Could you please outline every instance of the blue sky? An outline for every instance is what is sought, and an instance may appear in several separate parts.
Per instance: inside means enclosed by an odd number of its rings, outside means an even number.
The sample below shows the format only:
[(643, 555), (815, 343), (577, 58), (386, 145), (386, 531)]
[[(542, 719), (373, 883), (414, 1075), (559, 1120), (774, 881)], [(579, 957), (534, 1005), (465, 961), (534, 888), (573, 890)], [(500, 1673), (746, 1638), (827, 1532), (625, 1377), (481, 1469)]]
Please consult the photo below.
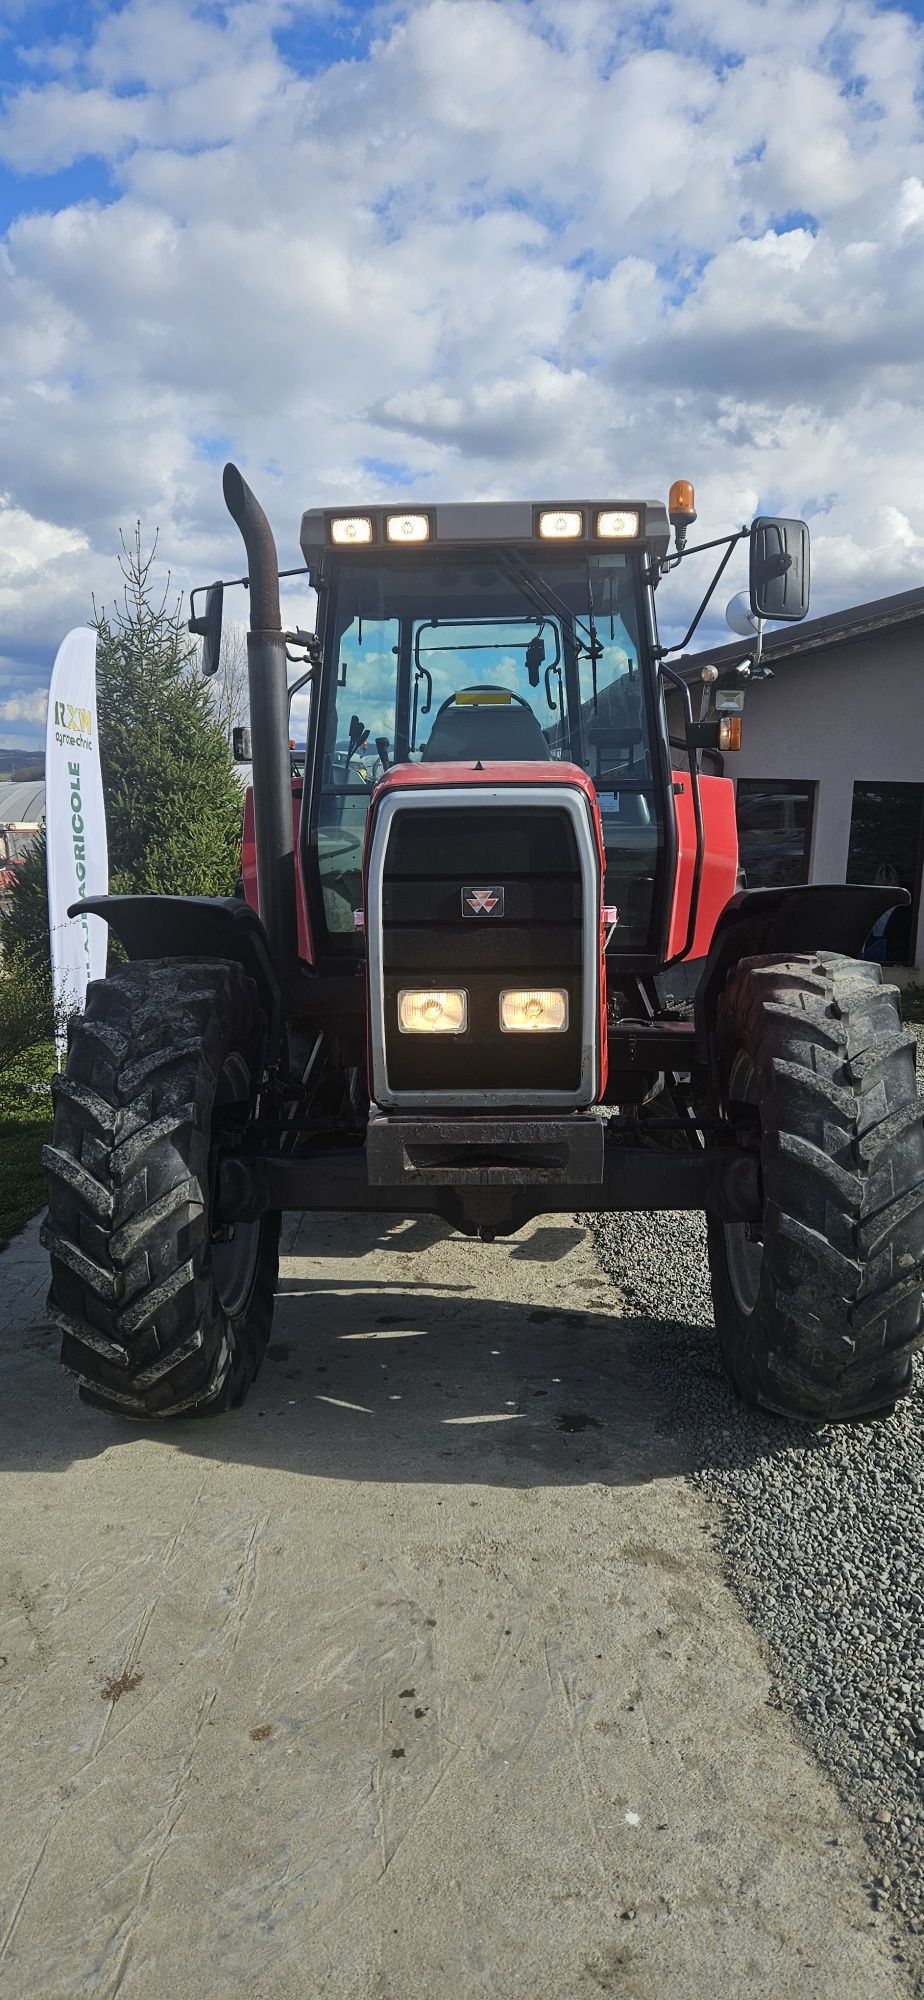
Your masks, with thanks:
[[(918, 464), (924, 310), (924, 150), (921, 127), (922, 9), (864, 0), (668, 0), (643, 15), (602, 0), (129, 0), (76, 5), (0, 0), (0, 741), (38, 742), (51, 659), (61, 635), (115, 588), (118, 531), (140, 517), (180, 587), (240, 566), (220, 492), (220, 459), (234, 454), (270, 509), (285, 564), (295, 562), (301, 508), (409, 492), (421, 497), (660, 493), (680, 474), (696, 479), (701, 525), (714, 534), (765, 507), (806, 513), (812, 522), (817, 612), (924, 580), (924, 504)], [(700, 580), (691, 576), (662, 613), (680, 625)]]

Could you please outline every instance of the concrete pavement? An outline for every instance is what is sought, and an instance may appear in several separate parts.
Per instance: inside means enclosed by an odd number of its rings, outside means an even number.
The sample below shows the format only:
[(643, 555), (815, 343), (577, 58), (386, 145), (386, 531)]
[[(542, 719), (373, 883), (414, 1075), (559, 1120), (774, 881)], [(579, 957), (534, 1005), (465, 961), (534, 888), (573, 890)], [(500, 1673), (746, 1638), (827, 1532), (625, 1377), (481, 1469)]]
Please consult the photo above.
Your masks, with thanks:
[(581, 1227), (560, 1218), (490, 1247), (450, 1237), (438, 1222), (304, 1219), (289, 1223), (271, 1354), (244, 1410), (220, 1421), (138, 1429), (82, 1407), (42, 1317), (48, 1267), (33, 1224), (0, 1260), (2, 1584), (0, 1659), (0, 1991), (6, 2000), (200, 2000), (578, 2000), (608, 1992), (634, 2000), (759, 1996), (759, 2000), (891, 2000), (910, 1991), (864, 1888), (872, 1865), (852, 1822), (769, 1696), (764, 1660), (720, 1575), (708, 1508), (689, 1491), (652, 1374), (626, 1356), (616, 1298)]

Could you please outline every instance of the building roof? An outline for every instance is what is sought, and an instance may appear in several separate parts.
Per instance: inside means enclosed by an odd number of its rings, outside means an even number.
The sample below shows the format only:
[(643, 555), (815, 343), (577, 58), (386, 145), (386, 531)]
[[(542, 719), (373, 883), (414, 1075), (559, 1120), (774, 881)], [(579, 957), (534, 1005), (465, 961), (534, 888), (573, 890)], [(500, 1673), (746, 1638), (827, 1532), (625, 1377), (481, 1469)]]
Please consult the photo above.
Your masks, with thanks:
[[(919, 587), (765, 633), (762, 655), (770, 660), (778, 660), (860, 640), (868, 635), (924, 622), (924, 587)], [(674, 664), (681, 673), (698, 676), (704, 664), (727, 665), (742, 657), (752, 642), (749, 638), (738, 638), (730, 643), (681, 656)]]
[(42, 781), (0, 781), (0, 826), (23, 825), (38, 825), (45, 816), (45, 787)]

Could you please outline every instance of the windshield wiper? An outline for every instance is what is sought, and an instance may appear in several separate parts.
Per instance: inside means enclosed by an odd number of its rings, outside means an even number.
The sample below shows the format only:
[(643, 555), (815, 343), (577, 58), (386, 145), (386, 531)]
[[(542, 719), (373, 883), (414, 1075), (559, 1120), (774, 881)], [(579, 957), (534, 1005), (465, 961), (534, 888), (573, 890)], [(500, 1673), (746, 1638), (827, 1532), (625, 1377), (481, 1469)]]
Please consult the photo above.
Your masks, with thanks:
[(597, 662), (603, 652), (603, 647), (598, 638), (595, 621), (592, 583), (590, 569), (589, 557), (586, 564), (586, 569), (589, 615), (590, 645), (590, 655), (593, 708), (595, 715), (598, 709)]
[(599, 644), (593, 624), (593, 610), (589, 627), (583, 623), (554, 588), (545, 578), (540, 576), (510, 551), (504, 551), (500, 556), (501, 564), (532, 600), (547, 612), (552, 611), (566, 622), (576, 634), (580, 633), (580, 649), (588, 652), (593, 660), (599, 656)]

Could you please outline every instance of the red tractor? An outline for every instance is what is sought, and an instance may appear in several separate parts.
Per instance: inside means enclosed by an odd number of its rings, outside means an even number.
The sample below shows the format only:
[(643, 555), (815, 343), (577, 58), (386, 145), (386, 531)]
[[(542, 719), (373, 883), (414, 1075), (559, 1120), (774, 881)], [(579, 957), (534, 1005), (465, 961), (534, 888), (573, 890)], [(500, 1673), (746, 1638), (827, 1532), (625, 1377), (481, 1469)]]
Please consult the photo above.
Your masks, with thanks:
[[(748, 540), (754, 619), (801, 619), (808, 607), (808, 538), (804, 523), (765, 517), (708, 547), (725, 553), (680, 648), (658, 643), (656, 589), (685, 556), (693, 488), (678, 481), (669, 504), (625, 500), (309, 510), (300, 539), (319, 609), (315, 634), (282, 630), (276, 546), (266, 517), (236, 467), (226, 467), (223, 491), (248, 553), (250, 724), (240, 751), (253, 762), (240, 898), (109, 896), (86, 904), (109, 922), (129, 958), (90, 989), (57, 1090), (49, 1173), (50, 1314), (63, 1331), (62, 1358), (89, 1403), (134, 1418), (216, 1413), (242, 1402), (270, 1335), (283, 1210), (427, 1212), (488, 1241), (548, 1212), (705, 1208), (719, 1345), (734, 1386), (749, 1404), (815, 1422), (884, 1413), (908, 1389), (921, 1320), (924, 1237), (924, 1137), (911, 1038), (902, 1032), (897, 994), (860, 955), (873, 924), (904, 892), (872, 885), (738, 890), (733, 785), (715, 770), (740, 741), (744, 689), (760, 669), (759, 648), (719, 678), (707, 667), (695, 716), (689, 682), (666, 659), (686, 645), (738, 541)], [(305, 760), (291, 756), (288, 663), (297, 657), (311, 696)], [(213, 585), (190, 627), (204, 637), (204, 670), (217, 663), (223, 585)], [(691, 1018), (665, 999), (683, 965), (698, 968)]]

